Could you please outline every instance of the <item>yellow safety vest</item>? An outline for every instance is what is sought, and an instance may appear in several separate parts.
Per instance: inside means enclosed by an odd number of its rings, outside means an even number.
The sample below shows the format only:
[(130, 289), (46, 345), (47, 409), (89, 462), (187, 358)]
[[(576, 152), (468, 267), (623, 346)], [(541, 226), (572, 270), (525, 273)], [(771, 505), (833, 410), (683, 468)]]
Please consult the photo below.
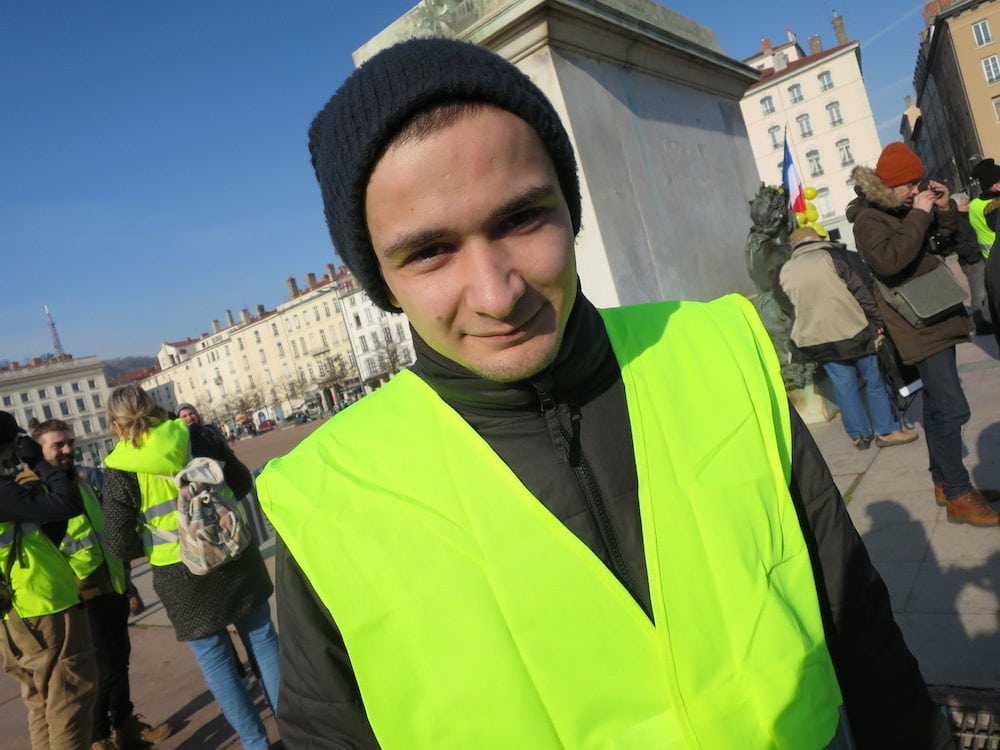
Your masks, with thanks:
[(766, 332), (748, 301), (735, 295), (710, 303), (660, 303), (602, 312), (625, 386), (639, 485), (639, 505), (653, 612), (652, 622), (604, 564), (532, 495), (483, 439), (424, 382), (408, 371), (324, 425), (285, 457), (271, 461), (256, 483), (262, 506), (341, 630), (372, 727), (383, 750), (462, 749), (680, 750), (684, 748), (823, 748), (838, 740), (841, 696), (825, 641), (810, 558), (790, 495), (790, 425), (779, 364)]
[(178, 520), (176, 509), (177, 487), (169, 477), (185, 466), (187, 459), (189, 435), (187, 426), (180, 418), (162, 422), (145, 433), (140, 447), (135, 447), (130, 441), (120, 440), (105, 460), (105, 465), (111, 468), (136, 473), (141, 499), (139, 520), (144, 550), (151, 565), (164, 566), (180, 562), (179, 547), (177, 541), (168, 541), (150, 531), (145, 524), (167, 532), (177, 534)]
[(125, 591), (124, 567), (121, 561), (111, 555), (104, 549), (100, 536), (104, 528), (104, 518), (99, 503), (92, 487), (86, 482), (78, 481), (78, 485), (83, 501), (84, 513), (70, 519), (67, 524), (67, 530), (60, 546), (60, 552), (65, 556), (78, 580), (83, 581), (98, 569), (102, 563), (106, 563), (113, 590), (122, 595)]
[(968, 214), (970, 223), (976, 234), (983, 257), (988, 259), (996, 236), (994, 231), (989, 227), (985, 215), (985, 209), (993, 199), (976, 198), (970, 201)]
[[(17, 614), (23, 618), (34, 617), (58, 613), (66, 610), (80, 602), (76, 579), (68, 563), (37, 523), (20, 522), (21, 554), (13, 563), (10, 573), (10, 587), (13, 593), (13, 604)], [(7, 570), (8, 558), (12, 553), (17, 522), (0, 522), (0, 572)]]

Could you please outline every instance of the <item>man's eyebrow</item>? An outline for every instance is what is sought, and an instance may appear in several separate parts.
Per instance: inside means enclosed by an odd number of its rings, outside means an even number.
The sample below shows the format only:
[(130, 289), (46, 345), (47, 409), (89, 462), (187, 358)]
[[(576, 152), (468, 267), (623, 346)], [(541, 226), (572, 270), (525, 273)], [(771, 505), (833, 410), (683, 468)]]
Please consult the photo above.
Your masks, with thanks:
[(382, 257), (385, 261), (390, 261), (398, 255), (412, 248), (425, 246), (445, 236), (446, 232), (441, 229), (431, 229), (427, 230), (420, 230), (410, 233), (402, 235), (398, 238), (387, 248), (381, 253)]
[[(549, 199), (556, 193), (553, 184), (544, 184), (529, 188), (520, 194), (510, 199), (493, 211), (489, 221), (495, 222), (517, 211), (540, 201)], [(435, 228), (418, 230), (411, 233), (401, 235), (385, 249), (381, 253), (383, 260), (390, 261), (399, 254), (413, 248), (417, 248), (431, 244), (449, 233), (444, 229)]]
[(495, 210), (492, 216), (494, 221), (505, 217), (535, 203), (551, 198), (555, 194), (555, 190), (552, 184), (544, 184), (529, 188), (519, 195), (514, 197)]

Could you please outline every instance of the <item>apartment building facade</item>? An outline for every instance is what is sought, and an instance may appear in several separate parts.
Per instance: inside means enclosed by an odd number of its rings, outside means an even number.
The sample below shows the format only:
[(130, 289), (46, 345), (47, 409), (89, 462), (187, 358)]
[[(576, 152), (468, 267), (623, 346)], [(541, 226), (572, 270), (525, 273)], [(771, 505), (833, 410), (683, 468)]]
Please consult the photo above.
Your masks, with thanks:
[(935, 0), (924, 5), (925, 27), (921, 34), (914, 74), (915, 102), (909, 102), (903, 116), (900, 131), (924, 161), (930, 176), (945, 182), (954, 190), (968, 190), (974, 195), (978, 193), (978, 183), (970, 177), (971, 167), (983, 157), (1000, 158), (1000, 8), (999, 0)]
[(0, 408), (13, 414), (19, 425), (26, 428), (32, 417), (41, 421), (54, 418), (63, 420), (69, 424), (85, 465), (97, 466), (114, 445), (109, 433), (106, 410), (109, 391), (101, 360), (95, 356), (76, 358), (69, 355), (61, 355), (52, 359), (34, 359), (25, 364), (13, 363), (0, 371)]
[(813, 202), (819, 213), (819, 220), (833, 238), (853, 246), (853, 236), (844, 213), (847, 205), (855, 196), (850, 175), (856, 164), (874, 165), (882, 148), (862, 73), (859, 42), (848, 40), (841, 16), (833, 16), (833, 23), (838, 43), (834, 48), (824, 49), (819, 35), (808, 38), (808, 52), (799, 45), (796, 35), (789, 29), (787, 42), (775, 45), (765, 38), (761, 51), (742, 61), (760, 71), (761, 79), (749, 88), (740, 103), (761, 182), (780, 185), (785, 138), (803, 183), (818, 190)]
[[(412, 343), (405, 315), (391, 315), (375, 307), (346, 270), (327, 265), (328, 273), (320, 279), (310, 272), (306, 286), (300, 289), (294, 277), (287, 280), (289, 299), (270, 311), (260, 304), (253, 313), (244, 308), (237, 319), (227, 309), (225, 326), (213, 320), (212, 333), (162, 344), (158, 353), (159, 371), (142, 381), (142, 385), (159, 404), (172, 411), (182, 402), (194, 403), (207, 418), (233, 430), (248, 421), (256, 426), (269, 421), (280, 422), (294, 411), (333, 412), (388, 380), (394, 372), (412, 361)], [(391, 362), (399, 366), (387, 371), (375, 335), (388, 327), (409, 357)]]

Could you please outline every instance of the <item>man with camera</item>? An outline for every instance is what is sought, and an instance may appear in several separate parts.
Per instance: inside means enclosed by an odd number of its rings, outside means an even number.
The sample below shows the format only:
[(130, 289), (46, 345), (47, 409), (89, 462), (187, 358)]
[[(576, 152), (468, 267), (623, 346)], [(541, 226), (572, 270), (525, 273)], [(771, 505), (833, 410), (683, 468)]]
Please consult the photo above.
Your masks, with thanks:
[(0, 411), (0, 461), (3, 467), (0, 483), (0, 607), (4, 618), (0, 625), (0, 649), (5, 671), (20, 683), (22, 699), (27, 708), (32, 748), (50, 750), (82, 750), (90, 747), (97, 669), (87, 616), (82, 607), (74, 572), (40, 524), (65, 520), (82, 513), (81, 498), (75, 480), (44, 460), (40, 445), (22, 434), (12, 414)]
[(98, 674), (91, 750), (138, 750), (166, 738), (171, 733), (168, 725), (152, 727), (134, 714), (130, 695), (129, 662), (131, 651), (129, 632), (128, 568), (106, 550), (101, 538), (104, 527), (104, 519), (96, 487), (79, 478), (75, 461), (74, 439), (70, 426), (60, 419), (50, 419), (43, 422), (29, 421), (30, 434), (40, 446), (44, 460), (76, 483), (81, 496), (83, 512), (69, 520), (59, 546), (74, 573), (88, 619), (98, 665)]
[[(975, 488), (963, 463), (962, 426), (970, 419), (970, 410), (961, 385), (956, 362), (956, 344), (969, 340), (971, 325), (962, 300), (964, 295), (938, 254), (958, 233), (959, 214), (943, 183), (925, 179), (925, 168), (919, 157), (901, 141), (886, 145), (874, 169), (859, 166), (851, 173), (858, 196), (847, 207), (846, 216), (853, 224), (857, 250), (876, 276), (876, 303), (905, 364), (916, 365), (923, 383), (923, 421), (936, 503), (947, 508), (948, 521), (991, 527), (1000, 523), (1000, 515), (988, 503), (1000, 493)], [(948, 297), (947, 290), (957, 287), (956, 297)]]

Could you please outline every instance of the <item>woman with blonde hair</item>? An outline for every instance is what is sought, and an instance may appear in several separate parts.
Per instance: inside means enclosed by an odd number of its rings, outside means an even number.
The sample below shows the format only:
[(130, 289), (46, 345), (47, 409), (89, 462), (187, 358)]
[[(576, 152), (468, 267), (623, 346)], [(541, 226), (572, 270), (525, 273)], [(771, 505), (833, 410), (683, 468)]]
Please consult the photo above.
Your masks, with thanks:
[(141, 387), (129, 385), (114, 390), (108, 402), (109, 420), (120, 441), (105, 460), (104, 503), (106, 544), (112, 553), (124, 560), (148, 556), (153, 574), (153, 584), (180, 641), (188, 642), (209, 688), (246, 749), (261, 750), (269, 747), (266, 731), (234, 663), (228, 625), (235, 625), (259, 667), (264, 693), (272, 710), (276, 712), (279, 680), (277, 639), (267, 602), (274, 588), (256, 543), (252, 543), (238, 557), (203, 575), (193, 575), (180, 559), (178, 545), (151, 532), (148, 524), (155, 518), (158, 528), (175, 528), (177, 489), (171, 478), (193, 457), (207, 456), (222, 461), (225, 481), (238, 498), (252, 489), (252, 475), (220, 437), (198, 425), (189, 425), (168, 415)]

